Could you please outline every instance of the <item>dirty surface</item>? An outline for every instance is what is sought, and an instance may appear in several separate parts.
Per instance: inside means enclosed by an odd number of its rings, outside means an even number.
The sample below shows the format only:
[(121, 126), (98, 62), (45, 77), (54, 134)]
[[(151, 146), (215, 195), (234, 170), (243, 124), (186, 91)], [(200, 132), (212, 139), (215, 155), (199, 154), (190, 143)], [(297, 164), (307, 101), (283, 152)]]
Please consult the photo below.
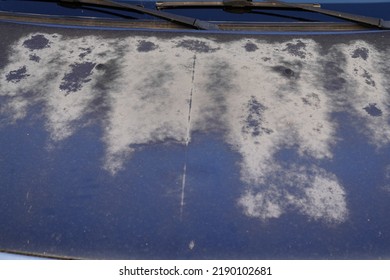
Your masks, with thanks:
[[(190, 35), (170, 37), (127, 33), (118, 38), (96, 31), (83, 36), (70, 30), (52, 29), (46, 31), (24, 33), (2, 53), (0, 75), (0, 145), (1, 211), (0, 248), (92, 258), (376, 258), (390, 253), (390, 224), (385, 214), (390, 210), (389, 173), (390, 132), (389, 121), (390, 107), (389, 50), (376, 45), (375, 35), (365, 40), (352, 37), (340, 39), (312, 37), (276, 39), (268, 36), (246, 38), (239, 36), (223, 40)], [(383, 40), (390, 44), (388, 35)]]

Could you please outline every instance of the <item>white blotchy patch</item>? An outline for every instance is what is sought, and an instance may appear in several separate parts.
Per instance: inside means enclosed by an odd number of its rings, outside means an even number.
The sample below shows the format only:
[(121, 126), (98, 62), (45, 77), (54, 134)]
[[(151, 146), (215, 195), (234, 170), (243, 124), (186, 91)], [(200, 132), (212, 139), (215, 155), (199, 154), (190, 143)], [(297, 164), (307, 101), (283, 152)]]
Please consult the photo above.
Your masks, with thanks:
[[(357, 41), (352, 44), (346, 45), (338, 45), (333, 47), (346, 54), (345, 77), (350, 83), (354, 90), (348, 90), (350, 94), (345, 97), (343, 110), (348, 106), (354, 110), (353, 114), (358, 117), (360, 121), (364, 122), (364, 125), (360, 125), (360, 130), (370, 138), (371, 143), (379, 147), (390, 143), (390, 129), (381, 129), (389, 126), (389, 109), (390, 104), (389, 95), (389, 80), (386, 76), (385, 71), (389, 64), (386, 54), (381, 53), (372, 46), (363, 41)], [(378, 113), (370, 115), (367, 110), (370, 106), (377, 109)], [(366, 51), (367, 55), (358, 55), (360, 50)]]
[[(182, 143), (186, 142), (188, 120), (188, 100), (191, 88), (192, 68), (193, 59), (191, 55), (182, 56), (179, 63), (172, 63), (175, 59), (175, 51), (171, 49), (171, 43), (155, 40), (159, 47), (159, 52), (152, 52), (135, 54), (134, 51), (128, 50), (123, 58), (124, 62), (121, 69), (122, 76), (117, 80), (118, 86), (109, 92), (111, 103), (111, 109), (108, 114), (105, 132), (104, 141), (107, 145), (105, 168), (114, 174), (122, 168), (126, 159), (134, 150), (134, 145), (153, 143), (161, 143), (168, 140)], [(129, 39), (127, 44), (132, 45), (136, 44), (137, 39)], [(122, 73), (130, 73), (125, 75)]]
[(273, 178), (273, 183), (278, 182), (277, 185), (270, 183), (251, 188), (239, 199), (238, 203), (243, 209), (248, 216), (261, 218), (263, 221), (272, 218), (277, 218), (289, 210), (295, 210), (310, 217), (312, 220), (323, 220), (330, 223), (336, 223), (343, 222), (348, 215), (348, 212), (345, 198), (346, 194), (335, 176), (317, 167), (313, 167), (309, 169), (292, 167), (291, 169), (285, 169), (276, 171), (273, 175), (268, 175)]
[[(241, 87), (227, 98), (229, 112), (226, 116), (229, 128), (228, 133), (229, 141), (233, 147), (237, 147), (239, 151), (243, 156), (242, 169), (243, 173), (242, 177), (249, 184), (258, 184), (263, 182), (264, 176), (273, 170), (278, 163), (273, 159), (274, 154), (280, 149), (288, 147), (297, 147), (300, 154), (320, 159), (332, 157), (331, 147), (335, 142), (335, 124), (330, 120), (331, 104), (327, 96), (321, 92), (316, 73), (315, 66), (319, 57), (317, 46), (312, 40), (305, 41), (307, 55), (303, 58), (299, 58), (283, 50), (285, 46), (281, 45), (276, 50), (274, 45), (267, 43), (258, 43), (261, 53), (240, 57), (246, 71), (238, 71), (235, 81)], [(261, 122), (254, 124), (258, 126), (256, 133), (243, 133), (243, 129), (251, 115), (261, 115)], [(256, 106), (262, 106), (263, 109), (256, 112)], [(269, 57), (272, 59), (264, 61), (262, 57)]]
[[(234, 41), (219, 43), (210, 39), (200, 39), (191, 36), (173, 39), (137, 36), (117, 39), (105, 39), (100, 37), (66, 38), (56, 34), (32, 34), (21, 39), (12, 46), (8, 63), (0, 72), (0, 95), (6, 102), (0, 105), (0, 113), (8, 115), (13, 123), (27, 116), (29, 108), (41, 104), (47, 129), (53, 143), (65, 140), (85, 125), (98, 122), (104, 127), (102, 140), (106, 147), (102, 166), (113, 175), (120, 171), (140, 145), (158, 143), (175, 142), (181, 145), (189, 145), (193, 131), (222, 131), (228, 144), (241, 155), (240, 170), (245, 189), (238, 202), (246, 215), (265, 220), (278, 217), (289, 211), (297, 211), (315, 220), (342, 222), (348, 215), (345, 192), (336, 176), (316, 166), (292, 166), (279, 161), (276, 156), (278, 152), (288, 149), (296, 151), (300, 158), (318, 162), (333, 158), (332, 148), (337, 144), (338, 126), (331, 114), (343, 111), (362, 119), (362, 132), (377, 146), (388, 144), (390, 139), (389, 118), (389, 95), (384, 94), (389, 87), (381, 71), (387, 67), (387, 55), (365, 42), (360, 41), (334, 46), (325, 54), (317, 42), (309, 39), (272, 43), (268, 41), (239, 39)], [(69, 92), (61, 86), (65, 80), (72, 84), (72, 67), (86, 63), (93, 66), (87, 76)], [(335, 72), (336, 85), (329, 91), (324, 84), (324, 70), (329, 60), (343, 69), (340, 73)], [(38, 35), (49, 40), (49, 47), (33, 50), (26, 48), (22, 43)], [(104, 100), (105, 113), (98, 111), (100, 119), (88, 119), (89, 114), (94, 114), (97, 97)], [(24, 66), (26, 71), (20, 78), (10, 81), (10, 73), (19, 73)], [(344, 61), (335, 58), (337, 54), (342, 54)], [(144, 50), (137, 49), (141, 41), (144, 45)], [(191, 127), (188, 119), (191, 112)]]
[(272, 218), (277, 218), (281, 216), (284, 212), (283, 206), (280, 202), (280, 194), (274, 185), (273, 187), (265, 191), (255, 193), (253, 190), (249, 190), (240, 198), (238, 202), (240, 206), (244, 209), (245, 214), (251, 217), (255, 217), (260, 218), (264, 220)]
[[(41, 49), (29, 50), (23, 45), (25, 41), (42, 34), (32, 34), (31, 36), (22, 38), (12, 47), (13, 51), (11, 58), (11, 62), (6, 66), (0, 74), (1, 78), (1, 96), (12, 97), (8, 99), (7, 108), (13, 117), (13, 122), (25, 117), (29, 106), (33, 106), (40, 103), (44, 104), (44, 113), (46, 117), (46, 126), (50, 133), (52, 140), (57, 141), (61, 141), (72, 135), (78, 128), (77, 122), (90, 110), (89, 106), (94, 97), (94, 93), (91, 87), (93, 83), (85, 83), (79, 90), (69, 93), (62, 89), (60, 85), (62, 84), (64, 78), (75, 64), (80, 63), (90, 62), (98, 64), (105, 61), (98, 54), (104, 52), (108, 57), (112, 56), (112, 52), (109, 47), (111, 43), (109, 40), (103, 41), (97, 37), (88, 37), (80, 39), (64, 39), (59, 35), (44, 34), (44, 37), (49, 40), (50, 47)], [(28, 76), (17, 82), (13, 82), (5, 81), (6, 74), (23, 66), (26, 67)], [(85, 48), (90, 48), (92, 52), (81, 58), (80, 55)], [(89, 78), (92, 80), (99, 79), (95, 70)], [(31, 54), (39, 58), (39, 62), (30, 59)]]
[(332, 222), (340, 222), (344, 221), (347, 215), (347, 210), (345, 198), (345, 193), (342, 187), (333, 175), (323, 174), (326, 176), (319, 175), (315, 176), (311, 186), (304, 190), (305, 195), (303, 199), (300, 199), (299, 204), (298, 203), (300, 211), (306, 214), (315, 220), (322, 219)]

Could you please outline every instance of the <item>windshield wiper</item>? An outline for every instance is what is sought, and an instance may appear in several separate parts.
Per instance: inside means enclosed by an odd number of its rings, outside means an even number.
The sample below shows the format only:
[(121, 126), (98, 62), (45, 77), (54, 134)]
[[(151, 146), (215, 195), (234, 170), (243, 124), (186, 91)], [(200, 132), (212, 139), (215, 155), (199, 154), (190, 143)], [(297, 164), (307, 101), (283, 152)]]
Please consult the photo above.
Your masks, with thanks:
[(219, 27), (215, 24), (205, 21), (194, 18), (172, 14), (170, 13), (150, 9), (132, 4), (122, 3), (114, 1), (108, 0), (59, 0), (58, 3), (72, 3), (80, 5), (92, 5), (97, 6), (114, 8), (118, 8), (126, 10), (139, 12), (145, 14), (154, 16), (163, 19), (188, 26), (198, 29), (207, 30), (219, 30)]
[(233, 8), (240, 8), (253, 10), (254, 9), (294, 9), (312, 12), (326, 15), (362, 24), (373, 26), (384, 29), (390, 29), (390, 21), (386, 21), (380, 18), (369, 17), (336, 11), (332, 10), (324, 9), (318, 4), (289, 3), (276, 0), (266, 0), (262, 2), (253, 2), (250, 0), (223, 0), (225, 1), (203, 2), (156, 2), (156, 6), (158, 9), (171, 8), (200, 7), (210, 7)]
[(281, 1), (274, 0), (267, 2), (271, 2), (286, 6), (287, 7), (301, 9), (301, 10), (313, 12), (330, 16), (359, 23), (368, 25), (373, 26), (384, 29), (390, 29), (390, 21), (386, 21), (380, 18), (369, 17), (347, 13), (331, 10), (316, 7), (312, 7), (304, 6), (301, 4), (288, 3)]
[[(278, 3), (275, 1), (253, 2), (249, 0), (227, 0), (223, 1), (168, 1), (156, 2), (156, 6), (158, 9), (171, 8), (184, 8), (189, 7), (193, 8), (206, 7), (232, 7), (243, 8), (247, 7), (260, 8), (288, 8), (280, 3)], [(313, 7), (321, 7), (321, 5), (319, 4), (303, 3), (299, 5)]]

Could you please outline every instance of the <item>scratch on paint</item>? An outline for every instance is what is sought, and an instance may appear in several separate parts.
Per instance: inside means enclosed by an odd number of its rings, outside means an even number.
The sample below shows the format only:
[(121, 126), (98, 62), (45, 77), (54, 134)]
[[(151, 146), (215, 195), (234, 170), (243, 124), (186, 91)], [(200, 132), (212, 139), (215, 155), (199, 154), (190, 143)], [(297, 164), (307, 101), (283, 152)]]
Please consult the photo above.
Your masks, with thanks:
[(191, 86), (189, 102), (188, 113), (187, 128), (185, 146), (185, 159), (183, 168), (183, 172), (181, 190), (180, 214), (180, 220), (182, 220), (184, 204), (185, 193), (186, 179), (187, 166), (188, 152), (188, 147), (191, 140), (191, 115), (192, 103), (194, 84), (195, 69), (196, 63), (196, 55), (194, 55), (193, 60), (192, 71)]

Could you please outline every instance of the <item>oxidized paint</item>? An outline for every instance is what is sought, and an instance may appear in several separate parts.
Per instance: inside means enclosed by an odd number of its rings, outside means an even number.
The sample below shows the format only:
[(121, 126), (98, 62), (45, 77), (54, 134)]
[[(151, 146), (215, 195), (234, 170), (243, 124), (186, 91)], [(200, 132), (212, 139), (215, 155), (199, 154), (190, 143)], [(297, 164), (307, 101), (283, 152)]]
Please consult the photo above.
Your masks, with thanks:
[[(380, 153), (388, 153), (390, 139), (389, 116), (390, 93), (388, 36), (372, 35), (362, 39), (355, 36), (288, 36), (281, 38), (274, 36), (222, 36), (172, 35), (120, 33), (118, 38), (102, 33), (81, 35), (53, 30), (49, 32), (33, 32), (22, 35), (7, 46), (7, 55), (1, 58), (3, 65), (0, 72), (1, 124), (0, 129), (15, 126), (32, 119), (41, 125), (47, 134), (35, 144), (43, 146), (48, 157), (71, 139), (96, 126), (100, 130), (89, 140), (100, 147), (95, 155), (98, 160), (89, 164), (97, 166), (102, 181), (108, 182), (127, 173), (137, 177), (130, 163), (150, 147), (154, 150), (175, 150), (173, 160), (176, 172), (164, 171), (164, 159), (158, 159), (148, 172), (153, 173), (159, 168), (167, 178), (145, 182), (151, 189), (156, 188), (164, 195), (171, 196), (169, 208), (172, 214), (162, 215), (172, 223), (185, 224), (194, 217), (190, 214), (194, 202), (188, 202), (199, 184), (210, 176), (223, 176), (205, 184), (223, 192), (223, 184), (233, 176), (229, 199), (223, 207), (236, 213), (234, 220), (226, 219), (226, 223), (249, 219), (249, 223), (260, 223), (259, 228), (282, 221), (284, 216), (297, 215), (307, 223), (329, 230), (351, 226), (355, 213), (351, 201), (360, 188), (375, 188), (388, 202), (390, 160), (381, 158)], [(348, 175), (348, 166), (341, 167), (340, 147), (347, 148), (349, 139), (347, 133), (351, 130), (372, 156), (368, 161), (379, 163), (382, 169), (376, 173), (383, 179), (371, 186), (354, 186), (344, 176), (343, 169)], [(212, 164), (217, 170), (228, 158), (234, 173), (205, 169), (191, 161), (203, 153), (193, 155), (203, 138), (218, 142), (224, 150), (223, 154), (210, 148), (204, 159), (215, 158)], [(202, 246), (195, 235), (184, 242), (191, 252)], [(219, 249), (192, 256), (229, 258), (228, 253), (219, 253)], [(279, 253), (270, 253), (269, 257), (304, 255), (299, 250), (284, 254), (280, 249), (274, 249)], [(234, 257), (257, 257), (256, 253), (240, 248)], [(197, 198), (219, 203), (219, 193), (209, 196), (206, 188), (204, 195)], [(128, 213), (130, 217), (142, 217), (139, 212), (147, 203)], [(129, 246), (130, 256), (142, 255), (143, 250)], [(387, 244), (390, 239), (389, 223), (380, 232), (385, 233)], [(352, 257), (343, 249), (337, 249), (334, 255)], [(163, 234), (175, 239), (175, 226)], [(130, 184), (129, 188), (142, 188), (143, 180), (139, 176), (136, 187)], [(172, 258), (172, 253), (160, 253), (154, 256)], [(364, 174), (360, 164), (355, 171), (356, 176)], [(178, 258), (192, 257), (183, 252), (176, 254)], [(232, 154), (221, 161), (217, 157), (226, 153)], [(326, 249), (324, 254), (316, 257), (332, 257)], [(127, 254), (116, 252), (113, 247), (113, 256)], [(380, 36), (383, 41), (380, 45), (375, 43)], [(120, 188), (127, 188), (126, 183), (122, 182)], [(262, 231), (250, 233), (255, 237)], [(217, 228), (218, 235), (226, 234)], [(266, 251), (259, 256), (268, 256)]]

